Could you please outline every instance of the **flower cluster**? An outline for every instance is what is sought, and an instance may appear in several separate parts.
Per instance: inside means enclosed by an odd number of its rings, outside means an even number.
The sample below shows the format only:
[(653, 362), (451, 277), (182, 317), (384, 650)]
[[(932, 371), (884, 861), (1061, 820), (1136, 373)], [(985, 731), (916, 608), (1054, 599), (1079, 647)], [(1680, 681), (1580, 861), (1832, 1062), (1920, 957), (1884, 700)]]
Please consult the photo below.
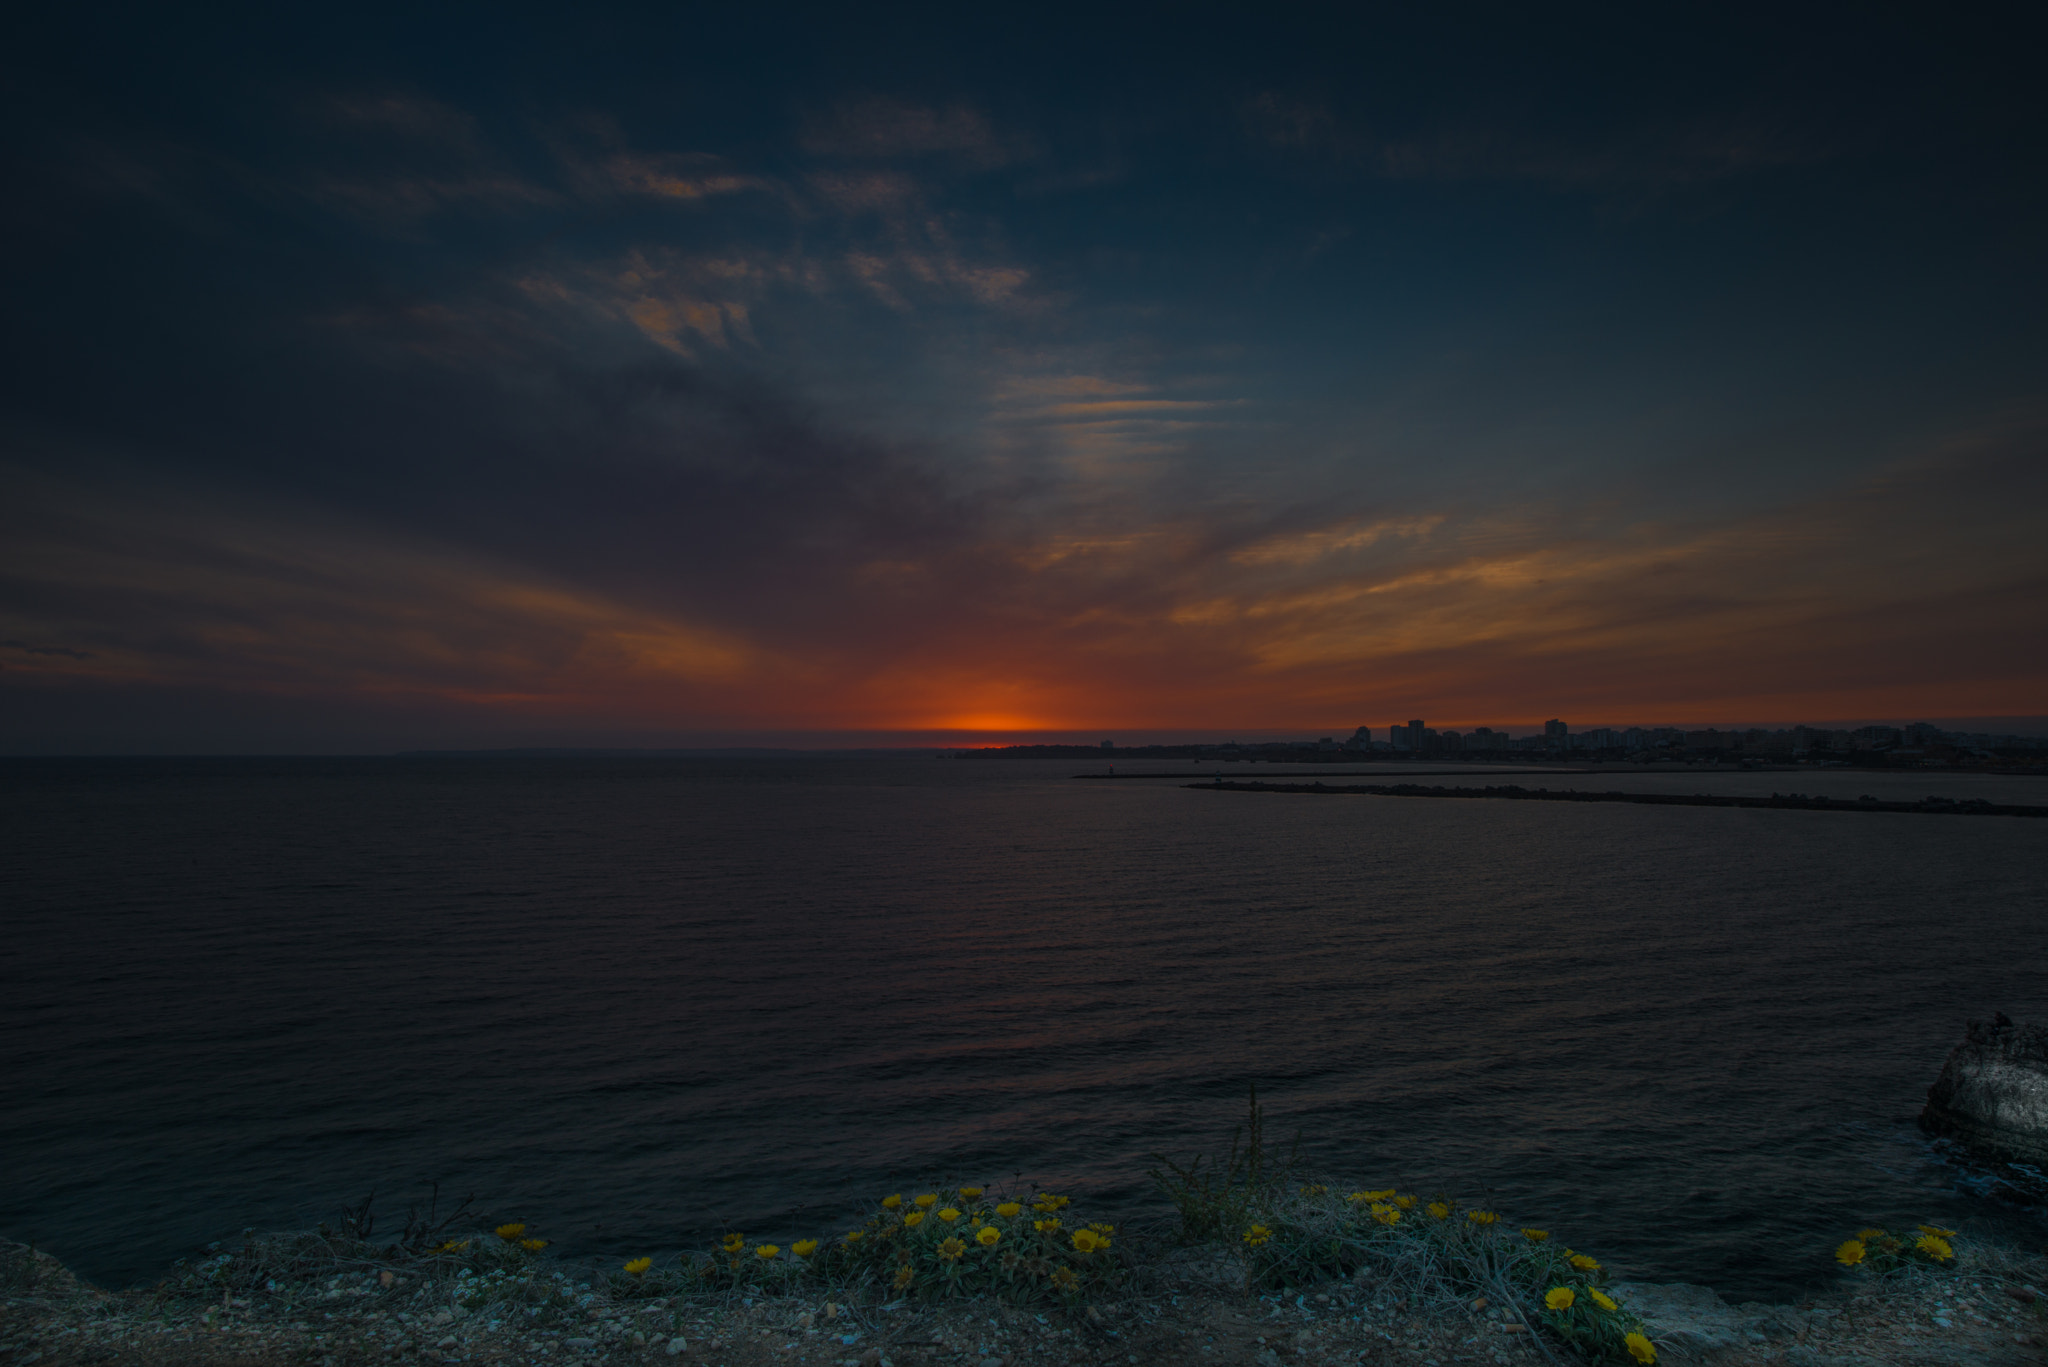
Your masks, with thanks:
[(1894, 1235), (1880, 1228), (1864, 1228), (1838, 1246), (1834, 1254), (1836, 1261), (1845, 1268), (1853, 1268), (1881, 1275), (1912, 1264), (1940, 1266), (1951, 1263), (1956, 1255), (1951, 1241), (1958, 1235), (1955, 1230), (1922, 1223), (1914, 1234)]
[(1639, 1320), (1604, 1288), (1605, 1271), (1596, 1257), (1552, 1245), (1546, 1229), (1509, 1227), (1493, 1209), (1467, 1206), (1449, 1195), (1421, 1196), (1392, 1188), (1354, 1190), (1334, 1198), (1320, 1185), (1308, 1185), (1284, 1194), (1270, 1187), (1252, 1207), (1256, 1219), (1241, 1230), (1238, 1245), (1255, 1282), (1280, 1288), (1372, 1271), (1383, 1278), (1424, 1266), (1460, 1285), (1464, 1293), (1492, 1294), (1503, 1285), (1512, 1288), (1525, 1311), (1591, 1362), (1654, 1363), (1657, 1355)]
[(871, 1218), (831, 1240), (804, 1238), (791, 1244), (787, 1258), (775, 1244), (751, 1245), (741, 1233), (726, 1234), (719, 1254), (691, 1263), (699, 1282), (729, 1286), (782, 1284), (810, 1276), (842, 1281), (869, 1279), (892, 1295), (930, 1297), (996, 1294), (1019, 1300), (1071, 1296), (1121, 1280), (1123, 1264), (1113, 1252), (1115, 1227), (1103, 1221), (1070, 1226), (1063, 1213), (1071, 1198), (1038, 1191), (1029, 1200), (991, 1199), (985, 1187), (965, 1186), (950, 1190), (885, 1196)]
[(523, 1223), (508, 1223), (497, 1227), (494, 1232), (498, 1238), (506, 1244), (514, 1246), (528, 1253), (538, 1253), (548, 1245), (547, 1240), (526, 1236), (527, 1226)]

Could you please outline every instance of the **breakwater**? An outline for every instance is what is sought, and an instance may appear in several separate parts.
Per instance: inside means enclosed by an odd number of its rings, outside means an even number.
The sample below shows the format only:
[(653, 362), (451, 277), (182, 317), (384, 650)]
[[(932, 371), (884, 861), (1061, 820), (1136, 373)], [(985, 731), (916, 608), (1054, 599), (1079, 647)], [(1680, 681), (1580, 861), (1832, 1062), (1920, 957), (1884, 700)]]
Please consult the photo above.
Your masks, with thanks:
[(1981, 799), (1958, 800), (1932, 796), (1915, 801), (1886, 801), (1867, 796), (1854, 799), (1832, 798), (1824, 795), (1776, 794), (1765, 797), (1734, 795), (1634, 793), (1615, 791), (1555, 790), (1514, 785), (1448, 788), (1408, 783), (1336, 785), (1324, 783), (1277, 783), (1265, 781), (1226, 781), (1219, 778), (1213, 782), (1183, 785), (1194, 790), (1403, 797), (1605, 803), (1615, 802), (1647, 805), (1901, 813), (1964, 816), (2048, 817), (2048, 806), (1994, 803)]

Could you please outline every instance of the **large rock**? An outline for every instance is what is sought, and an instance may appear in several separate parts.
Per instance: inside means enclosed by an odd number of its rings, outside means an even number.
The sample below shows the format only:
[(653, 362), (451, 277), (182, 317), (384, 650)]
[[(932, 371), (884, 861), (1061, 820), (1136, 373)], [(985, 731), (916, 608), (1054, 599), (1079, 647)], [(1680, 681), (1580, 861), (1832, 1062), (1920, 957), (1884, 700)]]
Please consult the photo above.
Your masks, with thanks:
[(1991, 1021), (1970, 1021), (1966, 1040), (1951, 1052), (1921, 1114), (1920, 1123), (1930, 1133), (1951, 1136), (1979, 1154), (1999, 1161), (2035, 1164), (2048, 1163), (2048, 1026), (2018, 1026), (2001, 1012)]

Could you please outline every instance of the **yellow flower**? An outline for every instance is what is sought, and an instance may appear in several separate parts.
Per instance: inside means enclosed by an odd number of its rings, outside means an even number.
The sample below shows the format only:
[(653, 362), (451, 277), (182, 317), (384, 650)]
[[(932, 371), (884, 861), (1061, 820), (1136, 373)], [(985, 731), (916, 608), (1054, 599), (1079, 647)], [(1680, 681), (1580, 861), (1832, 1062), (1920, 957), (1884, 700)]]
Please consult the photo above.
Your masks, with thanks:
[(1618, 1310), (1618, 1304), (1598, 1288), (1588, 1288), (1588, 1295), (1604, 1310), (1612, 1312)]
[(1931, 1234), (1925, 1234), (1917, 1240), (1914, 1247), (1924, 1254), (1933, 1258), (1937, 1261), (1945, 1262), (1953, 1258), (1953, 1249), (1946, 1240)]
[(792, 1246), (792, 1251), (796, 1256), (807, 1259), (814, 1255), (819, 1246), (819, 1241), (814, 1239), (796, 1241)]
[(1370, 1199), (1369, 1194), (1363, 1191), (1354, 1191), (1345, 1197), (1346, 1202), (1353, 1205), (1365, 1203)]
[(625, 1262), (623, 1270), (627, 1273), (637, 1277), (644, 1275), (652, 1266), (652, 1259), (647, 1256)]
[(961, 1214), (959, 1210), (949, 1206), (937, 1212), (939, 1218), (946, 1223), (950, 1224), (958, 1220)]
[(881, 1200), (881, 1204), (884, 1209), (895, 1210), (902, 1205), (903, 1199), (900, 1194), (893, 1194)]
[(1412, 1209), (1418, 1199), (1412, 1195), (1393, 1197), (1393, 1204), (1403, 1210)]
[(1008, 1202), (996, 1206), (996, 1215), (1006, 1219), (1014, 1218), (1020, 1214), (1023, 1208), (1020, 1204), (1013, 1202)]
[(933, 1193), (920, 1195), (914, 1198), (915, 1205), (921, 1209), (928, 1209), (936, 1204), (939, 1196)]
[(1639, 1364), (1653, 1364), (1656, 1360), (1656, 1352), (1649, 1339), (1640, 1332), (1631, 1332), (1625, 1336), (1624, 1345), (1632, 1358)]
[(1272, 1239), (1272, 1230), (1264, 1225), (1254, 1224), (1243, 1235), (1244, 1242), (1251, 1247), (1261, 1247)]
[(1302, 1186), (1300, 1195), (1307, 1197), (1320, 1196), (1326, 1194), (1328, 1187), (1318, 1184)]
[(496, 1236), (507, 1242), (517, 1242), (525, 1232), (527, 1226), (523, 1223), (510, 1223), (497, 1227), (495, 1231)]
[(1495, 1212), (1475, 1210), (1466, 1212), (1468, 1221), (1480, 1225), (1491, 1225), (1497, 1222), (1498, 1216)]
[(858, 1243), (864, 1238), (864, 1231), (860, 1230), (854, 1230), (848, 1232), (844, 1237), (844, 1242), (849, 1244)]
[(1077, 1252), (1088, 1253), (1093, 1252), (1098, 1246), (1098, 1237), (1092, 1230), (1084, 1229), (1076, 1230), (1072, 1235), (1072, 1246)]
[(529, 1252), (539, 1252), (548, 1245), (548, 1241), (537, 1238), (527, 1238), (519, 1241), (519, 1246)]
[(971, 1202), (977, 1200), (983, 1195), (984, 1189), (979, 1187), (963, 1187), (958, 1189), (958, 1193), (962, 1198)]
[(779, 1246), (771, 1244), (764, 1244), (756, 1247), (754, 1251), (757, 1258), (764, 1261), (775, 1259), (781, 1250)]
[(1531, 1242), (1538, 1243), (1546, 1241), (1549, 1237), (1549, 1231), (1539, 1229), (1523, 1228), (1522, 1235)]
[(1115, 1226), (1109, 1223), (1101, 1222), (1091, 1222), (1087, 1227), (1100, 1235), (1111, 1235), (1115, 1233)]
[(1859, 1240), (1852, 1239), (1842, 1242), (1835, 1251), (1836, 1260), (1846, 1267), (1852, 1267), (1862, 1262), (1866, 1255), (1866, 1245)]
[(899, 1292), (908, 1289), (914, 1280), (915, 1274), (913, 1268), (906, 1264), (899, 1268), (893, 1280), (893, 1288)]
[(1945, 1239), (1951, 1239), (1957, 1236), (1956, 1230), (1923, 1224), (1916, 1227), (1924, 1234)]
[(1434, 1218), (1440, 1220), (1447, 1218), (1451, 1212), (1451, 1206), (1447, 1203), (1439, 1200), (1429, 1203), (1425, 1210)]
[(1595, 1272), (1600, 1270), (1601, 1266), (1596, 1260), (1587, 1255), (1581, 1254), (1568, 1254), (1568, 1262), (1574, 1268), (1583, 1272)]
[(1856, 1240), (1865, 1242), (1884, 1237), (1886, 1232), (1882, 1229), (1873, 1227), (1859, 1230), (1854, 1237)]
[(1056, 1218), (1041, 1219), (1034, 1222), (1034, 1228), (1040, 1232), (1049, 1232), (1059, 1230), (1062, 1222)]
[(992, 1226), (985, 1226), (978, 1231), (976, 1237), (977, 1241), (985, 1247), (993, 1247), (1002, 1237), (1000, 1232)]
[(744, 1238), (742, 1234), (736, 1233), (730, 1233), (722, 1238), (722, 1247), (729, 1252), (738, 1252), (744, 1245)]
[(1370, 1209), (1373, 1219), (1382, 1224), (1388, 1226), (1398, 1224), (1402, 1217), (1402, 1212), (1394, 1207), (1383, 1204), (1375, 1204)]
[(963, 1255), (966, 1250), (966, 1245), (959, 1239), (955, 1237), (947, 1237), (938, 1247), (938, 1251), (941, 1258), (947, 1261), (954, 1261)]
[(1555, 1287), (1546, 1292), (1545, 1303), (1550, 1310), (1561, 1311), (1571, 1308), (1575, 1302), (1575, 1292), (1569, 1287)]
[(925, 1217), (923, 1213), (918, 1211), (913, 1211), (904, 1218), (904, 1223), (906, 1227), (914, 1228), (921, 1224)]
[(1052, 1282), (1056, 1288), (1062, 1292), (1072, 1292), (1079, 1280), (1077, 1275), (1072, 1268), (1062, 1265), (1054, 1270), (1051, 1277)]
[(1057, 1211), (1070, 1203), (1070, 1198), (1055, 1195), (1048, 1193), (1040, 1193), (1034, 1200), (1033, 1207), (1042, 1212), (1049, 1213)]
[(467, 1240), (458, 1241), (448, 1240), (432, 1251), (438, 1254), (450, 1254), (459, 1253), (467, 1249), (473, 1241)]

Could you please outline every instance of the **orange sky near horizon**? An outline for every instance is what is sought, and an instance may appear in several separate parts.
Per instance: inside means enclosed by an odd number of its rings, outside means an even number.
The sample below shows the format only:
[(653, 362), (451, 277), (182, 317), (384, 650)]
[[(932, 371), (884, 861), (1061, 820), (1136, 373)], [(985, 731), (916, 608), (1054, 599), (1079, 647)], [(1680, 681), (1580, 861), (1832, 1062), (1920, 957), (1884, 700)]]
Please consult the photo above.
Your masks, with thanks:
[(1047, 538), (1022, 522), (913, 566), (823, 587), (837, 621), (821, 624), (806, 601), (747, 623), (597, 592), (459, 551), (273, 506), (196, 496), (166, 519), (165, 495), (110, 500), (103, 483), (36, 482), (37, 506), (11, 528), (29, 563), (66, 583), (73, 615), (11, 616), (4, 678), (15, 686), (179, 687), (394, 708), (462, 709), (518, 726), (661, 732), (950, 732), (985, 737), (1126, 730), (1326, 732), (1423, 716), (1436, 726), (1532, 726), (1552, 715), (1600, 725), (2040, 714), (2048, 689), (2034, 513), (2018, 500), (1970, 513), (1972, 552), (1916, 530), (1985, 478), (2015, 483), (2025, 440), (1949, 454), (1792, 507), (1711, 525), (1578, 527), (1565, 537), (1545, 518), (1416, 517), (1399, 536), (1374, 535), (1346, 519), (1279, 535), (1199, 536), (1185, 526), (1132, 525), (1103, 550), (1047, 556)]

